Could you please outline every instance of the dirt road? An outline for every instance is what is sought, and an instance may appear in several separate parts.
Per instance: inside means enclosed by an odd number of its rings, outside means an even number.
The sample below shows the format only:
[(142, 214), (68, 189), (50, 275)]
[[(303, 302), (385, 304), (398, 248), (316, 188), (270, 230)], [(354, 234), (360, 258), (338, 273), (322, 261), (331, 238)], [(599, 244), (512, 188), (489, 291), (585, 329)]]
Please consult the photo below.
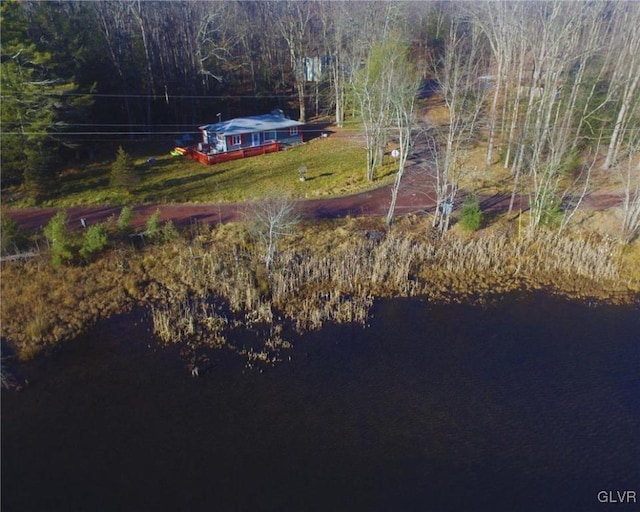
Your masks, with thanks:
[[(297, 210), (300, 216), (305, 219), (339, 218), (349, 216), (386, 216), (391, 197), (391, 185), (386, 185), (373, 190), (342, 197), (298, 201)], [(195, 222), (200, 222), (213, 224), (240, 220), (248, 209), (246, 203), (225, 203), (223, 204), (200, 204), (140, 205), (133, 207), (134, 213), (133, 226), (140, 227), (159, 207), (161, 214), (161, 221), (171, 220), (178, 226), (183, 227)], [(436, 204), (433, 186), (433, 177), (423, 159), (419, 156), (408, 162), (396, 205), (396, 215), (432, 212)], [(80, 229), (82, 217), (89, 225), (105, 221), (110, 217), (118, 217), (122, 207), (98, 206), (100, 207), (73, 207), (66, 209), (68, 217), (69, 225), (72, 229)], [(54, 208), (6, 209), (7, 214), (14, 219), (22, 229), (30, 231), (41, 229), (58, 210)], [(598, 210), (608, 208), (621, 202), (621, 196), (610, 194), (593, 194), (586, 197), (581, 204), (582, 208)], [(482, 210), (496, 212), (508, 211), (509, 195), (495, 195), (493, 196), (480, 196)], [(525, 210), (527, 206), (527, 198), (517, 198), (515, 206), (516, 211)], [(464, 199), (464, 193), (459, 193), (454, 207), (457, 208)]]

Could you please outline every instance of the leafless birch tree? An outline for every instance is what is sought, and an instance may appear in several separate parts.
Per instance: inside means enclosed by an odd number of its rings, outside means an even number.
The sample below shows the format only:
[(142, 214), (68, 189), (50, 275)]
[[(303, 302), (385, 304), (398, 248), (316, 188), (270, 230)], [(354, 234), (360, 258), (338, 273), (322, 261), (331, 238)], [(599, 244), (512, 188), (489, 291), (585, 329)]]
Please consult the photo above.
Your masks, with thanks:
[(299, 104), (299, 121), (306, 122), (305, 81), (303, 59), (308, 46), (310, 26), (313, 12), (311, 3), (307, 0), (287, 0), (281, 3), (281, 10), (274, 12), (274, 19), (289, 49), (291, 65)]
[(596, 145), (585, 157), (585, 163), (578, 175), (566, 188), (559, 202), (563, 203), (563, 214), (559, 224), (558, 233), (559, 236), (569, 224), (581, 205), (589, 190), (591, 182), (591, 176), (599, 157), (600, 145), (602, 138), (602, 134)]
[(329, 58), (328, 67), (329, 80), (332, 90), (333, 104), (335, 115), (335, 122), (338, 127), (342, 127), (344, 122), (347, 102), (346, 90), (349, 79), (347, 68), (347, 63), (353, 61), (352, 56), (356, 50), (353, 43), (357, 33), (358, 27), (354, 25), (354, 16), (352, 4), (344, 2), (337, 2), (330, 0), (325, 0), (317, 3), (320, 9), (320, 18), (322, 26), (325, 52)]
[(619, 87), (619, 106), (614, 127), (604, 163), (603, 168), (608, 169), (614, 164), (621, 149), (625, 131), (630, 127), (632, 120), (640, 112), (640, 4), (632, 2), (626, 2), (616, 10), (619, 17), (618, 31), (614, 36), (620, 43), (614, 47), (619, 52), (616, 67), (610, 81), (613, 87)]
[(274, 197), (264, 199), (253, 203), (248, 210), (247, 219), (250, 223), (252, 232), (260, 244), (263, 252), (263, 259), (267, 272), (271, 269), (280, 243), (283, 237), (291, 235), (299, 222), (299, 218), (295, 213), (295, 203), (287, 197)]
[[(581, 5), (555, 1), (537, 5), (528, 4), (527, 24), (522, 26), (522, 38), (531, 49), (521, 48), (518, 76), (518, 93), (513, 111), (514, 127), (516, 118), (520, 119), (515, 139), (515, 130), (509, 135), (509, 142), (515, 143), (515, 152), (511, 167), (513, 178), (513, 187), (509, 209), (511, 212), (517, 192), (522, 192), (521, 185), (525, 185), (529, 198), (531, 229), (539, 225), (559, 205), (557, 195), (567, 160), (571, 158), (576, 124), (579, 111), (576, 107), (578, 99), (583, 90), (583, 79), (587, 61), (595, 50), (595, 45), (587, 43), (592, 35), (586, 32), (593, 26), (587, 22), (592, 11), (584, 10)], [(519, 104), (521, 95), (524, 103), (522, 116)]]
[[(366, 142), (367, 164), (367, 179), (372, 182), (380, 165), (381, 167), (388, 138), (388, 129), (392, 110), (391, 103), (394, 92), (393, 59), (389, 56), (395, 51), (394, 47), (397, 43), (397, 33), (392, 30), (397, 21), (397, 12), (394, 5), (384, 5), (384, 19), (376, 20), (375, 31), (373, 26), (361, 32), (360, 46), (352, 55), (351, 65), (353, 69), (349, 86), (362, 121)], [(359, 64), (364, 59), (364, 65)], [(366, 34), (367, 30), (373, 34)]]
[(391, 102), (393, 128), (398, 138), (398, 144), (396, 160), (398, 165), (394, 181), (390, 206), (387, 214), (386, 225), (390, 227), (393, 220), (397, 199), (407, 160), (410, 154), (413, 145), (414, 127), (414, 108), (420, 82), (419, 77), (408, 58), (407, 49), (394, 42), (394, 47), (389, 54), (389, 64), (392, 68), (395, 82)]
[(479, 85), (488, 89), (492, 88), (490, 109), (488, 115), (488, 134), (486, 160), (486, 166), (492, 165), (494, 148), (498, 137), (498, 110), (500, 99), (506, 106), (510, 84), (511, 68), (514, 62), (514, 56), (517, 39), (513, 38), (516, 16), (514, 12), (518, 7), (512, 3), (501, 1), (499, 2), (484, 2), (473, 4), (472, 8), (474, 23), (478, 23), (487, 38), (493, 54), (495, 71), (487, 77), (487, 82)]
[(625, 160), (621, 166), (620, 173), (622, 180), (624, 192), (622, 210), (622, 219), (621, 228), (624, 239), (629, 242), (635, 239), (640, 233), (640, 128), (637, 127), (630, 131), (626, 141), (627, 152)]
[(483, 60), (480, 29), (461, 17), (456, 16), (451, 21), (442, 62), (434, 62), (433, 71), (437, 78), (449, 117), (448, 124), (438, 135), (430, 138), (432, 149), (435, 178), (436, 208), (433, 220), (433, 226), (438, 226), (443, 234), (448, 228), (452, 209), (466, 163), (466, 154), (477, 135), (477, 128), (484, 101), (483, 91), (478, 87), (477, 80)]

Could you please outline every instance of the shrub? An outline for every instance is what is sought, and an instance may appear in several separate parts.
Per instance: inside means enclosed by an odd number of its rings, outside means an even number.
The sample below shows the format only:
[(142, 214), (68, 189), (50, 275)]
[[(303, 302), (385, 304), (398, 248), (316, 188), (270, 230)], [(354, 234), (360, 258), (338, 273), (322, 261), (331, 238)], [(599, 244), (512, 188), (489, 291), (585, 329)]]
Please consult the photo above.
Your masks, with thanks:
[(118, 232), (123, 233), (127, 233), (130, 231), (133, 214), (132, 208), (128, 206), (122, 207), (122, 209), (117, 221), (117, 228)]
[(45, 312), (35, 312), (34, 316), (26, 324), (24, 330), (27, 337), (34, 341), (40, 341), (50, 332), (53, 326), (51, 319), (47, 316)]
[(14, 220), (14, 219), (6, 215), (2, 215), (0, 229), (0, 245), (2, 254), (6, 254), (10, 252), (19, 252), (25, 244), (27, 240), (25, 235)]
[(103, 251), (106, 247), (108, 243), (108, 235), (107, 226), (101, 223), (90, 226), (86, 231), (84, 239), (81, 247), (79, 253), (82, 258), (87, 261), (91, 261), (94, 257)]
[(170, 220), (163, 225), (161, 232), (163, 242), (169, 242), (176, 239), (179, 234), (173, 222)]
[(562, 218), (561, 201), (555, 198), (547, 200), (541, 207), (540, 225), (552, 228), (556, 228), (560, 225)]
[(156, 237), (160, 231), (161, 226), (160, 225), (160, 210), (157, 208), (153, 215), (146, 221), (145, 228), (145, 234), (151, 237)]
[(51, 261), (54, 267), (59, 267), (73, 259), (72, 243), (70, 235), (66, 229), (67, 216), (65, 211), (60, 211), (52, 218), (44, 229), (44, 234), (50, 245), (51, 249)]
[(577, 176), (582, 164), (581, 154), (577, 151), (573, 151), (566, 156), (561, 167), (561, 171), (564, 175), (572, 177)]
[(508, 147), (508, 145), (505, 145), (501, 148), (499, 158), (499, 162), (504, 165), (505, 161), (506, 162)]
[(477, 231), (482, 226), (482, 212), (480, 208), (480, 204), (477, 196), (471, 195), (465, 199), (461, 209), (461, 215), (460, 222), (463, 228), (469, 231)]

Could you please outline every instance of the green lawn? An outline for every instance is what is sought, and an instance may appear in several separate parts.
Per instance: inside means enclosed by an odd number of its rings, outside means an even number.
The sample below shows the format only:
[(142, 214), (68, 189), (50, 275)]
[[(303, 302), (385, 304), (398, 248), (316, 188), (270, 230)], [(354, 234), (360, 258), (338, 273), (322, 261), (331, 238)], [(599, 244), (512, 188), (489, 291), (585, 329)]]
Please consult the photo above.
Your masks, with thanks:
[[(373, 184), (366, 181), (366, 161), (364, 143), (344, 137), (329, 137), (316, 139), (281, 152), (207, 166), (184, 157), (175, 157), (168, 154), (172, 147), (157, 147), (142, 144), (125, 148), (135, 159), (141, 178), (139, 184), (128, 194), (111, 187), (109, 177), (110, 166), (115, 157), (101, 159), (83, 167), (71, 168), (61, 173), (55, 197), (43, 202), (42, 206), (68, 207), (75, 205), (109, 205), (151, 203), (228, 202), (249, 200), (271, 195), (287, 194), (295, 198), (311, 198), (344, 195), (379, 186), (392, 180), (394, 172), (393, 164), (386, 164)], [(15, 194), (12, 206), (27, 206), (28, 202)], [(307, 167), (306, 181), (300, 182), (298, 169)], [(156, 158), (155, 163), (147, 163), (148, 158)]]

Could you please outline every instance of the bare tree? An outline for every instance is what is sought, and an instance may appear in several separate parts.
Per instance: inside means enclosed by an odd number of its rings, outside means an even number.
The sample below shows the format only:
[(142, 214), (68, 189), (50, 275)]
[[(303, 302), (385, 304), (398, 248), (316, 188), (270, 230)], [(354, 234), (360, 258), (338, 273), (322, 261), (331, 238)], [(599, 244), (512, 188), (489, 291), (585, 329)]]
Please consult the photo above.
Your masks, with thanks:
[[(222, 67), (232, 56), (231, 51), (235, 46), (236, 38), (231, 21), (234, 15), (231, 9), (235, 4), (228, 2), (145, 2), (140, 0), (104, 1), (90, 3), (90, 8), (95, 15), (104, 41), (104, 46), (121, 84), (121, 92), (128, 122), (132, 126), (136, 124), (136, 118), (144, 117), (149, 130), (152, 125), (152, 106), (157, 99), (170, 106), (170, 98), (183, 95), (195, 97), (209, 88), (209, 78), (213, 76), (218, 82), (223, 78)], [(196, 116), (197, 100), (174, 105), (176, 115), (183, 118), (191, 109), (192, 118)]]
[(382, 164), (388, 137), (388, 130), (392, 109), (391, 104), (394, 92), (394, 83), (393, 54), (399, 31), (393, 30), (398, 21), (398, 12), (393, 4), (385, 4), (377, 8), (385, 8), (374, 21), (364, 16), (362, 20), (363, 26), (360, 37), (354, 44), (357, 48), (352, 54), (350, 65), (353, 69), (349, 85), (352, 98), (361, 117), (366, 141), (367, 163), (367, 180), (374, 181), (378, 167)]
[(625, 4), (617, 12), (620, 19), (619, 30), (615, 37), (620, 41), (616, 48), (619, 52), (611, 82), (614, 87), (620, 87), (620, 104), (611, 138), (604, 163), (603, 168), (607, 169), (614, 164), (617, 156), (621, 149), (624, 131), (629, 127), (632, 120), (640, 109), (640, 5), (630, 2)]
[(431, 156), (429, 162), (429, 166), (434, 176), (434, 189), (436, 197), (436, 206), (433, 217), (432, 226), (438, 228), (441, 234), (444, 234), (448, 229), (455, 199), (459, 189), (461, 179), (463, 175), (463, 167), (460, 165), (451, 165), (447, 163), (445, 144), (441, 134), (433, 133), (427, 135), (427, 142), (428, 152)]
[(358, 102), (366, 140), (367, 162), (367, 179), (372, 182), (376, 175), (377, 169), (381, 165), (387, 140), (387, 135), (386, 131), (390, 116), (393, 80), (393, 76), (389, 73), (390, 68), (386, 67), (387, 60), (386, 49), (383, 42), (374, 47), (364, 68), (354, 75), (351, 85)]
[(311, 3), (307, 0), (287, 0), (281, 3), (275, 3), (282, 9), (273, 11), (275, 22), (289, 49), (291, 66), (299, 103), (299, 121), (306, 122), (305, 83), (305, 78), (303, 60), (308, 47), (309, 32), (313, 12)]
[(230, 10), (237, 6), (232, 3), (204, 3), (198, 7), (202, 10), (198, 13), (199, 21), (195, 35), (195, 54), (197, 65), (197, 72), (202, 75), (210, 77), (219, 82), (224, 81), (219, 69), (221, 64), (231, 59), (232, 51), (239, 43), (242, 37), (242, 27), (229, 27), (229, 19), (238, 19), (239, 13)]
[(413, 68), (407, 56), (408, 48), (402, 46), (395, 43), (393, 51), (389, 55), (395, 81), (394, 90), (391, 102), (393, 129), (397, 132), (398, 144), (396, 160), (398, 165), (393, 186), (390, 206), (387, 214), (386, 225), (390, 227), (393, 219), (398, 195), (406, 164), (413, 145), (414, 127), (415, 122), (414, 115), (414, 108), (418, 90), (420, 83), (419, 76)]
[(483, 90), (477, 86), (477, 78), (483, 62), (481, 36), (479, 28), (468, 20), (456, 15), (451, 19), (444, 55), (441, 61), (433, 63), (433, 72), (437, 78), (449, 117), (448, 124), (438, 135), (430, 137), (435, 176), (436, 208), (433, 220), (433, 226), (439, 226), (442, 234), (448, 229), (450, 216), (462, 175), (465, 171), (467, 151), (472, 144), (477, 134), (477, 127), (484, 101)]
[(593, 151), (588, 154), (585, 159), (585, 164), (576, 178), (571, 182), (562, 195), (560, 203), (563, 203), (563, 212), (558, 231), (558, 236), (567, 227), (582, 203), (589, 189), (591, 182), (591, 174), (596, 165), (599, 156), (600, 144), (603, 135), (601, 135)]
[(627, 153), (625, 161), (621, 167), (620, 172), (624, 189), (624, 196), (622, 210), (622, 219), (621, 228), (623, 236), (627, 242), (634, 240), (640, 233), (640, 129), (636, 128), (629, 133), (627, 140)]
[(130, 80), (126, 70), (128, 66), (127, 61), (132, 54), (133, 39), (132, 30), (129, 22), (128, 7), (126, 3), (107, 0), (91, 4), (99, 21), (99, 26), (106, 43), (106, 49), (113, 65), (120, 80), (128, 124), (133, 127), (134, 123), (130, 96), (132, 92)]
[[(560, 230), (566, 226), (588, 189), (590, 173), (598, 156), (593, 147), (600, 148), (603, 129), (614, 104), (616, 109), (604, 167), (613, 165), (624, 144), (624, 135), (640, 111), (638, 92), (640, 86), (638, 13), (640, 9), (627, 3), (614, 3), (596, 0), (587, 4), (554, 0), (540, 3), (497, 2), (473, 4), (470, 8), (490, 43), (493, 56), (493, 97), (489, 109), (489, 124), (487, 166), (491, 163), (495, 144), (502, 140), (505, 145), (505, 167), (511, 167), (513, 185), (509, 210), (511, 211), (518, 193), (528, 194), (531, 211), (529, 218), (531, 229), (558, 212), (559, 204), (571, 198), (560, 223)], [(497, 123), (497, 113), (501, 98), (504, 119), (501, 126)], [(578, 169), (583, 170), (574, 180), (568, 174)], [(585, 158), (584, 151), (588, 147), (592, 151)], [(564, 193), (559, 191), (567, 183)]]
[(329, 0), (325, 0), (318, 3), (320, 10), (320, 21), (322, 25), (324, 48), (328, 61), (329, 80), (331, 85), (335, 115), (335, 122), (338, 127), (342, 127), (344, 122), (346, 107), (346, 85), (349, 80), (346, 63), (349, 59), (349, 55), (354, 51), (352, 43), (355, 31), (353, 14), (351, 10), (351, 4), (344, 2), (336, 2)]
[(500, 98), (506, 94), (505, 90), (509, 85), (507, 81), (513, 60), (514, 46), (517, 42), (510, 37), (511, 24), (513, 20), (512, 5), (506, 2), (485, 2), (474, 4), (474, 22), (478, 23), (486, 36), (491, 48), (495, 61), (495, 74), (489, 76), (486, 84), (480, 83), (481, 87), (493, 88), (492, 97), (488, 118), (488, 135), (486, 159), (486, 165), (490, 166), (493, 162), (493, 153), (498, 131), (498, 107)]
[(263, 254), (263, 259), (267, 272), (272, 268), (279, 244), (283, 238), (292, 234), (300, 220), (295, 213), (295, 203), (287, 197), (272, 197), (255, 202), (249, 208), (247, 216), (248, 220), (251, 224), (251, 230), (261, 246)]
[[(530, 53), (526, 65), (523, 60), (519, 64), (519, 78), (524, 79), (519, 84), (518, 100), (521, 94), (526, 99), (522, 121), (518, 123), (518, 133), (515, 141), (515, 154), (512, 164), (513, 186), (509, 210), (512, 209), (516, 195), (520, 188), (523, 174), (530, 198), (530, 227), (535, 228), (552, 210), (557, 209), (558, 200), (557, 195), (566, 161), (570, 158), (574, 140), (574, 129), (578, 112), (576, 105), (582, 86), (586, 60), (594, 49), (585, 44), (585, 27), (589, 26), (584, 19), (589, 13), (581, 5), (555, 1), (530, 6), (523, 38), (535, 53)], [(513, 119), (520, 116), (517, 100)], [(520, 55), (526, 58), (527, 51)]]
[[(286, 77), (290, 66), (290, 52), (279, 28), (278, 21), (283, 5), (264, 1), (249, 0), (240, 2), (195, 2), (199, 5), (223, 4), (227, 7), (220, 20), (221, 26), (228, 35), (224, 38), (230, 41), (233, 37), (238, 43), (229, 47), (229, 52), (225, 57), (233, 68), (232, 78), (239, 84), (250, 82), (256, 95), (266, 90), (276, 91), (289, 81)], [(266, 22), (272, 25), (276, 30), (264, 30)]]

